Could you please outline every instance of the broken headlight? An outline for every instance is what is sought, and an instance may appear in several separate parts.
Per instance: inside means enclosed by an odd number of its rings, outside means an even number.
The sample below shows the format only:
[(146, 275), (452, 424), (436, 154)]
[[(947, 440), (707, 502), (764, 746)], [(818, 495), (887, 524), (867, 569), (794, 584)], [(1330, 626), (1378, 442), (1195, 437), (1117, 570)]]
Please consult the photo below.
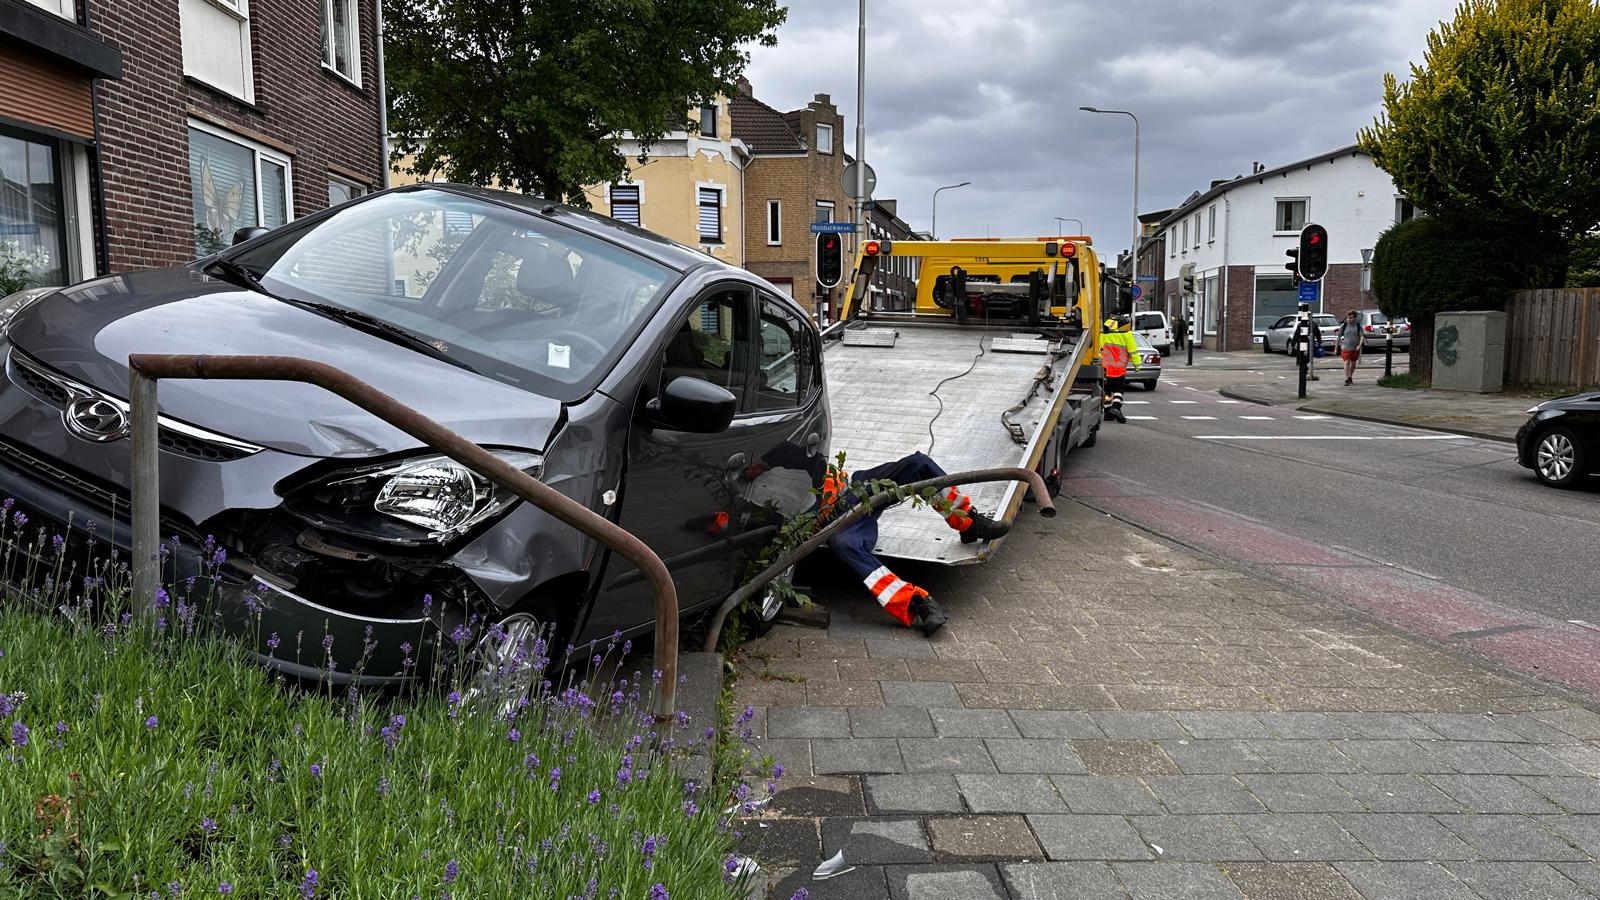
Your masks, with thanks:
[[(432, 455), (342, 472), (287, 497), (285, 509), (314, 525), (344, 534), (395, 543), (445, 542), (464, 533), (510, 506), (517, 496), (457, 461), (441, 455)], [(541, 473), (542, 457), (528, 452), (498, 450), (493, 455), (537, 478)]]

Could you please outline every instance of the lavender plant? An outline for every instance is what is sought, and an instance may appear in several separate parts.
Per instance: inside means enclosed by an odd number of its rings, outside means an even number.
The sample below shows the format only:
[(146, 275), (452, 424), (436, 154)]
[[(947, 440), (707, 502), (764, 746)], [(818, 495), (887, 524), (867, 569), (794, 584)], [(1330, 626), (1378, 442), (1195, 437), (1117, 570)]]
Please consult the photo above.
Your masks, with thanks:
[[(68, 536), (46, 535), (5, 501), (0, 526), (0, 574), (11, 587), (0, 609), (0, 895), (22, 897), (432, 897), (735, 898), (746, 891), (735, 857), (739, 817), (754, 813), (776, 787), (770, 778), (753, 787), (735, 776), (699, 783), (678, 777), (670, 762), (675, 751), (722, 736), (680, 715), (671, 738), (644, 711), (652, 677), (638, 672), (599, 683), (538, 681), (530, 694), (486, 699), (463, 667), (440, 663), (438, 688), (399, 698), (346, 689), (300, 689), (270, 675), (233, 642), (204, 627), (217, 581), (214, 572), (166, 584), (151, 610), (128, 609), (126, 566), (104, 561), (83, 572), (68, 561)], [(549, 655), (543, 640), (533, 640), (514, 660), (543, 672)], [(363, 659), (372, 647), (343, 648), (308, 638), (304, 650)], [(609, 666), (630, 648), (615, 641), (592, 661)], [(452, 644), (467, 647), (474, 624)], [(207, 546), (213, 566), (225, 555)]]

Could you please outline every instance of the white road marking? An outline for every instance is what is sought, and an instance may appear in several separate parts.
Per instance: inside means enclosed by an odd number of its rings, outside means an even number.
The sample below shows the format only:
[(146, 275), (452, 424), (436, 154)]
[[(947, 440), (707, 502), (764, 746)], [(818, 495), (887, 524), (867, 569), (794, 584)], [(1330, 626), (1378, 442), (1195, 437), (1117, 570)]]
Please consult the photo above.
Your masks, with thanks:
[(1201, 357), (1205, 360), (1212, 361), (1225, 361), (1229, 358), (1224, 357), (1212, 356), (1205, 357)]
[(1357, 436), (1335, 435), (1196, 435), (1195, 439), (1210, 440), (1332, 440), (1355, 441), (1385, 440), (1406, 441), (1467, 440), (1469, 436), (1459, 435), (1442, 434), (1438, 435), (1402, 436)]
[(1217, 417), (1213, 416), (1208, 416), (1200, 415), (1198, 416), (1182, 416), (1181, 418), (1188, 420), (1208, 420), (1215, 421)]
[(1330, 417), (1326, 415), (1295, 415), (1294, 418), (1307, 421), (1328, 419)]
[(1192, 387), (1186, 386), (1186, 388), (1185, 389), (1193, 391), (1197, 391), (1199, 389)]
[(1168, 402), (1172, 404), (1185, 405), (1191, 405), (1198, 404), (1199, 401), (1191, 400), (1169, 400)]
[(1235, 404), (1239, 404), (1241, 401), (1230, 399), (1223, 399), (1214, 402), (1226, 405)]
[(1276, 417), (1268, 416), (1241, 415), (1238, 418), (1245, 420), (1258, 421), (1269, 421), (1274, 419)]
[(1125, 400), (1124, 403), (1126, 405), (1145, 405), (1151, 402), (1147, 400)]
[(1155, 420), (1159, 417), (1154, 416), (1138, 415), (1126, 415), (1126, 418), (1131, 421), (1134, 420)]

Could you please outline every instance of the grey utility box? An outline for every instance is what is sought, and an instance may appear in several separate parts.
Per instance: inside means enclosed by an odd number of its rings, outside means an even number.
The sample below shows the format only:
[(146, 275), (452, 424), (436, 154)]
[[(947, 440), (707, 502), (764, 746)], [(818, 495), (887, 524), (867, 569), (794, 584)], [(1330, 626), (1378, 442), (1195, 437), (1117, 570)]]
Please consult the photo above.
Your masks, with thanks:
[(1457, 311), (1437, 314), (1435, 318), (1432, 384), (1433, 389), (1486, 393), (1502, 391), (1504, 371), (1506, 313), (1498, 311)]

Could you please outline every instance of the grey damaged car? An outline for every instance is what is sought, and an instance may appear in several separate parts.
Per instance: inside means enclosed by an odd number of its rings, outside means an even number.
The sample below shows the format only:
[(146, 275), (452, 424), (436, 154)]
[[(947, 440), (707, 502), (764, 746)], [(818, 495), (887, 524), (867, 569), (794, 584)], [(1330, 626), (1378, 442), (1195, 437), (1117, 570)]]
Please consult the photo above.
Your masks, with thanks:
[[(41, 295), (17, 295), (0, 305), (0, 492), (40, 526), (70, 535), (68, 553), (86, 553), (86, 523), (94, 522), (97, 542), (126, 554), (129, 468), (127, 358), (132, 353), (274, 354), (308, 358), (338, 366), (485, 447), (638, 535), (668, 563), (688, 615), (734, 590), (750, 555), (769, 540), (781, 515), (804, 509), (826, 466), (830, 430), (818, 332), (801, 309), (763, 280), (691, 249), (603, 217), (525, 196), (449, 185), (424, 185), (384, 192), (306, 218), (186, 266), (107, 277)], [(259, 642), (258, 652), (291, 675), (324, 676), (320, 641), (333, 637), (336, 680), (397, 683), (461, 622), (474, 621), (478, 635), (550, 627), (564, 644), (646, 632), (653, 622), (653, 594), (639, 570), (586, 537), (331, 393), (298, 382), (170, 380), (160, 387), (161, 533), (180, 538), (171, 577), (202, 571), (208, 536), (225, 548), (219, 603), (228, 628)], [(256, 627), (249, 611), (258, 597), (266, 606)], [(371, 642), (362, 674), (348, 670)]]

